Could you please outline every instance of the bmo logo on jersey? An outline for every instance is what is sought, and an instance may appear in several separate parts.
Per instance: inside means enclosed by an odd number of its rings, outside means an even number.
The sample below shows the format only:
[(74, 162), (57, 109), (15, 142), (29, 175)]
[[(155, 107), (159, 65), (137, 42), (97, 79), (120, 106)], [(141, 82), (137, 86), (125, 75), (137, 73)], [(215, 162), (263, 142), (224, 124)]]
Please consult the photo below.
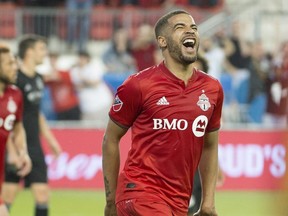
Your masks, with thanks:
[(0, 129), (3, 126), (5, 130), (9, 131), (12, 130), (14, 123), (14, 122), (16, 118), (15, 114), (9, 114), (5, 119), (1, 118), (0, 119)]
[[(187, 120), (183, 119), (173, 119), (169, 121), (168, 119), (153, 119), (153, 129), (156, 130), (161, 130), (159, 129), (166, 130), (180, 130), (182, 131), (187, 129), (189, 125), (189, 123)], [(192, 131), (196, 137), (200, 137), (204, 135), (205, 134), (205, 130), (207, 126), (208, 122), (208, 118), (206, 116), (202, 115), (199, 115), (192, 123)]]

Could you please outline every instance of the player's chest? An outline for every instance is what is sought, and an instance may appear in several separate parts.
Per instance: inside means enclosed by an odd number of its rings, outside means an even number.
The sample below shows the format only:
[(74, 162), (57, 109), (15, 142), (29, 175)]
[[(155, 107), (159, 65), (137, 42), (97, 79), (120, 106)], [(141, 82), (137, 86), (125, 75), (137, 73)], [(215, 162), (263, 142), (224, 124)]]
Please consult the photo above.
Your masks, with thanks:
[(42, 97), (44, 86), (43, 80), (39, 77), (34, 78), (36, 79), (32, 79), (28, 81), (23, 83), (23, 89), (25, 100), (33, 104), (39, 104)]
[(215, 92), (212, 88), (198, 87), (193, 88), (184, 89), (178, 88), (172, 88), (164, 90), (164, 89), (149, 94), (145, 101), (144, 106), (144, 111), (147, 115), (152, 116), (156, 118), (168, 118), (172, 119), (177, 118), (181, 118), (194, 119), (201, 115), (205, 115), (208, 119), (212, 115), (216, 102)]

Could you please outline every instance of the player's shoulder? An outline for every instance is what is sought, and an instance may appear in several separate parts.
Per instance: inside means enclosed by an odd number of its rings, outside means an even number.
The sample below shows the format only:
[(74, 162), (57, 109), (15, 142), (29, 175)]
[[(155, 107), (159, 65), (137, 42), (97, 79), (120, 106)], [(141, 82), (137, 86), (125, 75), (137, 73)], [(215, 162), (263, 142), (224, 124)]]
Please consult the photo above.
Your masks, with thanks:
[(43, 75), (40, 73), (36, 71), (35, 75), (31, 77), (26, 75), (23, 71), (19, 69), (17, 75), (17, 81), (20, 81), (18, 80), (22, 81), (29, 82), (29, 80), (32, 80), (40, 78), (43, 79)]
[(6, 89), (6, 93), (14, 98), (22, 98), (22, 93), (20, 89), (20, 88), (13, 84), (11, 84), (7, 86)]
[(36, 72), (34, 79), (36, 80), (41, 79), (43, 82), (44, 78), (43, 74), (42, 74), (38, 72)]
[(159, 71), (160, 70), (159, 65), (155, 65), (153, 66), (152, 66), (132, 75), (131, 76), (132, 79), (139, 80), (151, 79), (151, 77), (157, 75), (157, 71)]
[[(121, 88), (125, 88), (129, 89), (130, 92), (135, 91), (135, 92), (142, 88), (142, 91), (144, 86), (145, 88), (148, 86), (147, 83), (150, 83), (154, 80), (152, 77), (155, 76), (155, 70), (157, 70), (157, 65), (156, 65), (143, 70), (131, 75), (125, 80), (121, 86)], [(149, 79), (149, 82), (148, 81)]]
[(21, 89), (20, 91), (19, 87), (15, 86), (17, 85), (11, 84), (7, 86), (7, 90), (10, 92), (21, 93)]
[(198, 69), (196, 69), (196, 72), (198, 77), (206, 82), (208, 82), (220, 84), (219, 80), (203, 71), (202, 71)]

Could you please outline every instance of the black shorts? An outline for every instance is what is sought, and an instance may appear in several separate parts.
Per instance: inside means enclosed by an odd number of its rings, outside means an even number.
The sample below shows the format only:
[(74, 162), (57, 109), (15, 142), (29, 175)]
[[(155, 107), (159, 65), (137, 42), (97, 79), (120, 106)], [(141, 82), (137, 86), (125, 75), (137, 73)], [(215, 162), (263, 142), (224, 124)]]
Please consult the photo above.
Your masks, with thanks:
[[(37, 153), (39, 154), (31, 154), (30, 156), (32, 163), (32, 169), (30, 173), (26, 176), (23, 178), (25, 186), (25, 187), (29, 187), (32, 183), (48, 183), (47, 170), (47, 164), (46, 164), (44, 155), (42, 151), (41, 151)], [(5, 182), (8, 183), (18, 183), (23, 179), (19, 177), (16, 173), (15, 169), (11, 169), (10, 165), (6, 163), (5, 166)]]

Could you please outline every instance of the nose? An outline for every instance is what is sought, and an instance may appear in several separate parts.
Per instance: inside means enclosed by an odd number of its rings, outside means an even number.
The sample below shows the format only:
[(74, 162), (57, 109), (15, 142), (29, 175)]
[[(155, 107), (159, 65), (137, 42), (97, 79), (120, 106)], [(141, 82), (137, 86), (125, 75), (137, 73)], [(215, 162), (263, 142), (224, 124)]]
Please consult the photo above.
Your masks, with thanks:
[(190, 27), (186, 29), (186, 33), (189, 34), (193, 34), (193, 36), (196, 32), (196, 30)]

